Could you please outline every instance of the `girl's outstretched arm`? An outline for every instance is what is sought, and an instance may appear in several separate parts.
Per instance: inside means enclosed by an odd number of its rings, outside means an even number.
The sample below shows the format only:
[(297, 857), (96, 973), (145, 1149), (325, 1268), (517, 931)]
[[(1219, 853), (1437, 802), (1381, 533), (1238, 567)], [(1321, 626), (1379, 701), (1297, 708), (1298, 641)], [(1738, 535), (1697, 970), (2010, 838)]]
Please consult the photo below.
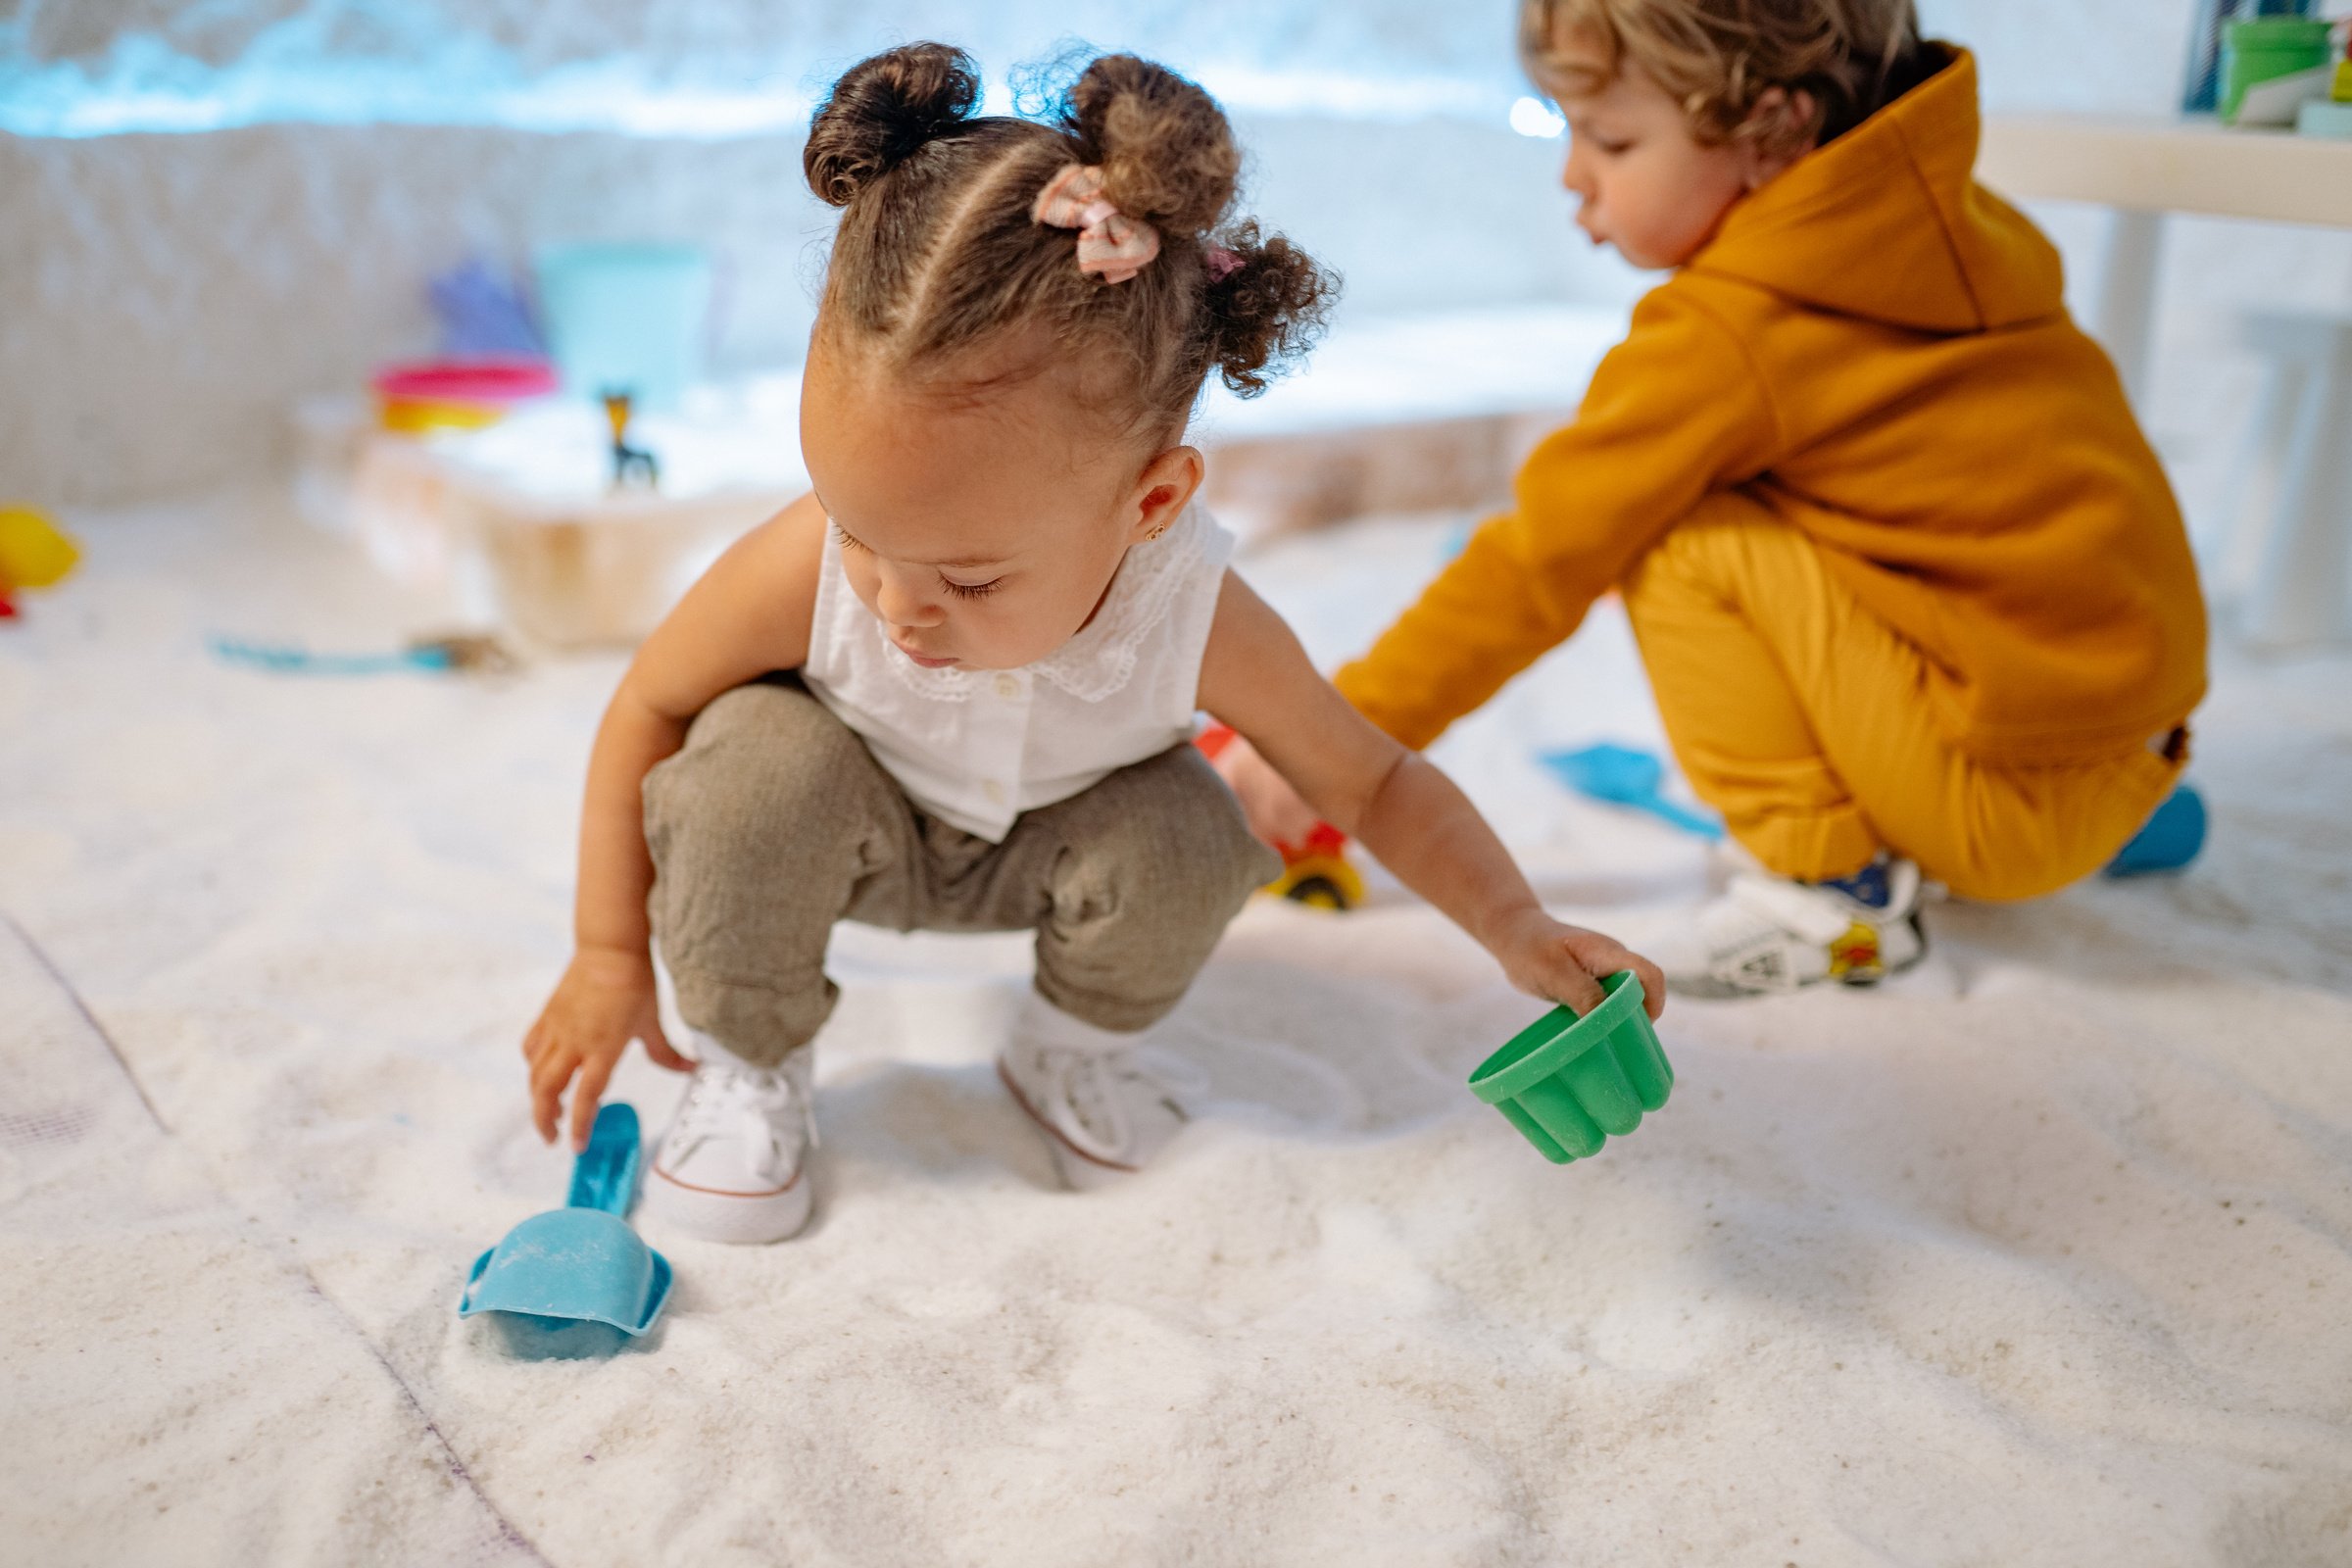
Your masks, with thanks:
[(805, 661), (827, 517), (812, 496), (798, 502), (736, 543), (698, 582), (641, 647), (603, 717), (592, 753), (580, 830), (574, 956), (524, 1042), (534, 1121), (543, 1139), (554, 1140), (564, 1093), (577, 1075), (569, 1121), (573, 1148), (584, 1148), (601, 1093), (631, 1037), (643, 1041), (654, 1060), (675, 1069), (691, 1065), (669, 1048), (660, 1029), (646, 905), (655, 873), (644, 836), (642, 786), (648, 771), (680, 748), (693, 718), (716, 696), (772, 670), (796, 668)]
[(1327, 821), (1361, 840), (1391, 870), (1490, 951), (1519, 988), (1585, 1012), (1602, 1000), (1596, 978), (1628, 968), (1638, 971), (1652, 1018), (1664, 1004), (1664, 981), (1656, 966), (1606, 936), (1552, 920), (1493, 830), (1445, 773), (1366, 721), (1315, 669), (1287, 624), (1236, 575), (1227, 572), (1201, 669), (1200, 706), (1240, 733)]

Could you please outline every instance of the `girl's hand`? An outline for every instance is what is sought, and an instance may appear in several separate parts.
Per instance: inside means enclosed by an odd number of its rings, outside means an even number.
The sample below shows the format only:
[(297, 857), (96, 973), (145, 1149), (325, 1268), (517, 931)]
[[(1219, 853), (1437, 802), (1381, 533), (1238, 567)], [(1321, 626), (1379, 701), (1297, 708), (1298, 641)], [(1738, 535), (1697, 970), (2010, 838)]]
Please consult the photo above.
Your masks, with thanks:
[(1297, 791), (1244, 737), (1236, 734), (1212, 763), (1242, 804), (1252, 833), (1275, 848), (1304, 845), (1321, 818)]
[(554, 1142), (563, 1096), (576, 1074), (579, 1081), (570, 1102), (570, 1141), (575, 1153), (586, 1147), (600, 1099), (617, 1062), (632, 1038), (642, 1041), (654, 1062), (675, 1071), (691, 1071), (694, 1064), (671, 1049), (661, 1028), (653, 964), (647, 954), (586, 948), (576, 951), (555, 992), (523, 1042), (523, 1054), (530, 1064), (529, 1086), (534, 1123), (544, 1142)]
[(1665, 983), (1659, 967), (1605, 935), (1555, 921), (1538, 907), (1508, 919), (1487, 944), (1516, 987), (1529, 993), (1566, 1005), (1581, 1017), (1604, 999), (1598, 978), (1632, 968), (1642, 986), (1645, 1010), (1653, 1021), (1659, 1016), (1665, 1003)]

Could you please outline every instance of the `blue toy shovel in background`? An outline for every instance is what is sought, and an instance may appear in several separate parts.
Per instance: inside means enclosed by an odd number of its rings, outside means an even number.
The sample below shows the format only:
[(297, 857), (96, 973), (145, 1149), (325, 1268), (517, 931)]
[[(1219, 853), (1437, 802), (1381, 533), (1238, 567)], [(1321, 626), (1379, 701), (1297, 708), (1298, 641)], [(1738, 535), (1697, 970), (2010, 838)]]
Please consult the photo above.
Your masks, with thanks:
[(534, 1320), (533, 1327), (556, 1329), (581, 1322), (607, 1324), (632, 1337), (645, 1333), (658, 1317), (671, 1289), (671, 1265), (639, 1238), (624, 1218), (636, 1193), (641, 1133), (635, 1109), (626, 1103), (608, 1103), (599, 1110), (587, 1149), (576, 1158), (566, 1206), (526, 1218), (475, 1261), (459, 1306), (461, 1317), (488, 1311)]
[[(1538, 759), (1571, 790), (1590, 798), (1645, 811), (1690, 833), (1711, 840), (1721, 840), (1726, 832), (1718, 819), (1664, 798), (1661, 789), (1665, 774), (1663, 763), (1647, 752), (1604, 743), (1581, 751), (1544, 753)], [(2206, 843), (2209, 817), (2203, 798), (2194, 787), (2182, 782), (2104, 870), (2111, 879), (2182, 870), (2197, 858)]]
[(1592, 799), (1642, 810), (1691, 834), (1710, 840), (1720, 840), (1725, 832), (1717, 819), (1665, 798), (1660, 789), (1666, 772), (1660, 760), (1646, 752), (1605, 743), (1579, 751), (1544, 753), (1539, 760), (1572, 790)]

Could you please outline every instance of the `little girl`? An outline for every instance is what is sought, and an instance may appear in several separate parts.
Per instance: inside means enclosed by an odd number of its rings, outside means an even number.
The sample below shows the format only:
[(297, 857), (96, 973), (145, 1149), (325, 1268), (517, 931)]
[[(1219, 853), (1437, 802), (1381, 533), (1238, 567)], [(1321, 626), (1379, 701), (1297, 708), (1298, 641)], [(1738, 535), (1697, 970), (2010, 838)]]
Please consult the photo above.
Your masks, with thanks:
[[(1551, 921), (1488, 827), (1446, 778), (1363, 720), (1316, 673), (1284, 623), (1225, 566), (1232, 541), (1195, 505), (1204, 460), (1180, 440), (1208, 372), (1247, 395), (1317, 326), (1333, 282), (1296, 248), (1229, 216), (1240, 158), (1221, 111), (1192, 83), (1131, 56), (1096, 59), (1050, 123), (972, 115), (978, 82), (960, 51), (920, 43), (868, 59), (842, 76), (813, 120), (805, 168), (817, 195), (843, 209), (806, 371), (801, 435), (813, 491), (732, 548), (646, 642), (611, 705), (594, 745), (584, 809), (574, 957), (524, 1044), (537, 1129), (552, 1141), (566, 1087), (575, 1148), (629, 1039), (695, 1078), (651, 1165), (647, 1204), (676, 1229), (717, 1240), (769, 1241), (797, 1234), (810, 1214), (810, 1043), (835, 1002), (821, 962), (835, 921), (952, 931), (1036, 930), (1037, 980), (998, 1070), (1073, 1187), (1140, 1167), (1182, 1122), (1182, 1110), (1138, 1063), (1134, 1043), (1177, 1004), (1241, 903), (1279, 868), (1191, 740), (1200, 709), (1255, 740), (1273, 768), (1484, 945), (1522, 989), (1583, 1008), (1599, 999), (1593, 977), (1632, 967), (1656, 999), (1658, 972), (1610, 939)], [(655, 940), (693, 1038), (692, 1064), (669, 1047), (656, 1017)]]

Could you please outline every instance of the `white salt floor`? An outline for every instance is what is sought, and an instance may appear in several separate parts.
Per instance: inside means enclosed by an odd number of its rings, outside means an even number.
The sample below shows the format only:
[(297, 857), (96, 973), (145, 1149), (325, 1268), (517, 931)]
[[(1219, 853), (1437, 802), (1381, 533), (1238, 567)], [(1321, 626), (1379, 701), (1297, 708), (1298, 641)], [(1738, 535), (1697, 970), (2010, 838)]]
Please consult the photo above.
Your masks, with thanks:
[[(1533, 1011), (1431, 914), (1394, 897), (1345, 921), (1266, 906), (1247, 913), (1170, 1033), (1214, 1083), (1213, 1103), (1162, 1168), (1111, 1195), (1064, 1196), (985, 1065), (1018, 980), (1018, 944), (845, 940), (846, 1003), (823, 1044), (821, 1223), (798, 1245), (743, 1251), (663, 1239), (680, 1286), (660, 1331), (611, 1358), (527, 1358), (451, 1307), (473, 1253), (561, 1194), (564, 1165), (526, 1131), (516, 1041), (564, 956), (576, 777), (615, 660), (542, 665), (510, 682), (305, 680), (217, 665), (207, 632), (369, 647), (416, 629), (425, 612), (260, 504), (83, 518), (91, 564), (0, 642), (0, 1558), (30, 1563), (1551, 1563), (2309, 1565), (2352, 1562), (2352, 658), (2224, 665), (2197, 764), (2219, 818), (2211, 858), (2185, 881), (2083, 888), (2028, 909), (1939, 908), (1930, 968), (1883, 993), (1673, 1007), (1664, 1033), (1682, 1079), (1668, 1111), (1589, 1165), (1548, 1167), (1460, 1087), (1468, 1066)], [(1526, 760), (1534, 743), (1655, 734), (1620, 624), (1606, 615), (1446, 750), (1566, 909), (1629, 925), (1698, 887), (1699, 857), (1671, 831), (1560, 798)], [(1250, 568), (1332, 655), (1353, 645), (1438, 558), (1443, 526), (1389, 524), (1288, 547)], [(635, 1062), (617, 1082), (658, 1126), (677, 1081)]]

